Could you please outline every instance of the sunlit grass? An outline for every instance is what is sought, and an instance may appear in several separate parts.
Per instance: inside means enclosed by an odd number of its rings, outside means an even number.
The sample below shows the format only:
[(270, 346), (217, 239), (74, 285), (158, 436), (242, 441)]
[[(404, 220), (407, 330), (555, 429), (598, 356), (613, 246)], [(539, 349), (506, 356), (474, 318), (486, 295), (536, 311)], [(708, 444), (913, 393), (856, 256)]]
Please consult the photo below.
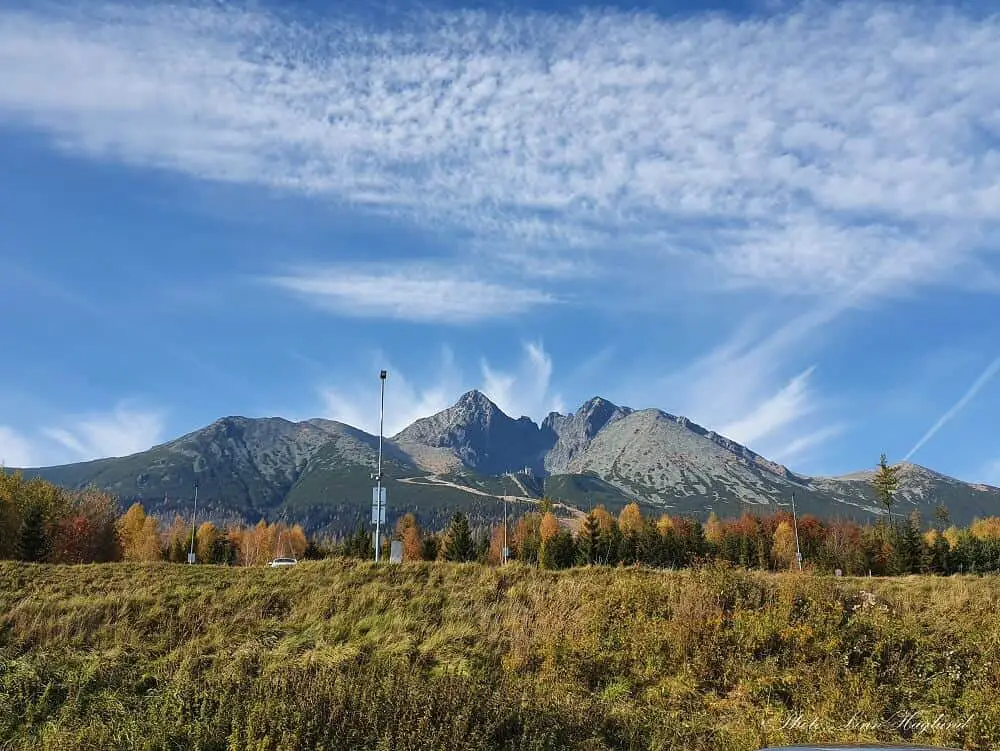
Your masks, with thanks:
[[(331, 560), (281, 570), (150, 564), (114, 564), (70, 567), (0, 564), (0, 746), (5, 748), (392, 749), (584, 748), (743, 751), (770, 744), (812, 741), (902, 741), (912, 734), (893, 720), (899, 712), (933, 713), (967, 725), (915, 732), (920, 741), (986, 749), (1000, 744), (1000, 587), (995, 577), (856, 579), (746, 572), (717, 567), (678, 571), (594, 568), (552, 572), (529, 568), (417, 563), (394, 566)], [(799, 712), (814, 726), (781, 727)], [(860, 716), (870, 728), (849, 727)]]

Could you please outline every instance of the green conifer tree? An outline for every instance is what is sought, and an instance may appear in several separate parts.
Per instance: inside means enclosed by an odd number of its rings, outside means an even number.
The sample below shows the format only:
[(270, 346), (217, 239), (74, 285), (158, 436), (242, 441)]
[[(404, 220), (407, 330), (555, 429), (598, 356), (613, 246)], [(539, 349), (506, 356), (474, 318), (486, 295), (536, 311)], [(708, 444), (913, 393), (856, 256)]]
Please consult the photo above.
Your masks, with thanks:
[(461, 562), (473, 560), (476, 554), (475, 545), (471, 535), (467, 517), (459, 511), (453, 517), (448, 530), (445, 542), (445, 560), (455, 562)]
[(43, 562), (48, 558), (51, 548), (49, 536), (46, 527), (44, 514), (42, 508), (38, 504), (33, 504), (26, 509), (19, 528), (17, 538), (17, 554), (21, 560), (29, 562)]

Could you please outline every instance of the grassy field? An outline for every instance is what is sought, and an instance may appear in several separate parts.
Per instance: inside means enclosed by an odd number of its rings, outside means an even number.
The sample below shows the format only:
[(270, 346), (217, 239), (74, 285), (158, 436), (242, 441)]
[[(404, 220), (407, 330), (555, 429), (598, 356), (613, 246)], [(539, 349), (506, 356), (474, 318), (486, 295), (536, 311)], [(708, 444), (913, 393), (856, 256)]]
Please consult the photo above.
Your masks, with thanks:
[(672, 572), (631, 569), (578, 569), (561, 572), (446, 564), (373, 565), (329, 560), (281, 570), (118, 564), (66, 567), (0, 563), (0, 748), (23, 749), (448, 749), (684, 749), (688, 751), (746, 751), (772, 743), (915, 739), (973, 749), (1000, 747), (1000, 582), (994, 578), (843, 579), (750, 573), (719, 568)]

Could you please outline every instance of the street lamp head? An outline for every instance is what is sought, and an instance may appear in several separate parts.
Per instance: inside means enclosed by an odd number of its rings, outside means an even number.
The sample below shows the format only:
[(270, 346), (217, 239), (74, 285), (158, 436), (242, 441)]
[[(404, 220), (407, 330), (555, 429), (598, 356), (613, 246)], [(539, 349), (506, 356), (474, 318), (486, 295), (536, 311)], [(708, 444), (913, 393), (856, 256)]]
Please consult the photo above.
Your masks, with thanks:
[(380, 370), (380, 379), (385, 380), (387, 377), (387, 371), (383, 369), (384, 370)]

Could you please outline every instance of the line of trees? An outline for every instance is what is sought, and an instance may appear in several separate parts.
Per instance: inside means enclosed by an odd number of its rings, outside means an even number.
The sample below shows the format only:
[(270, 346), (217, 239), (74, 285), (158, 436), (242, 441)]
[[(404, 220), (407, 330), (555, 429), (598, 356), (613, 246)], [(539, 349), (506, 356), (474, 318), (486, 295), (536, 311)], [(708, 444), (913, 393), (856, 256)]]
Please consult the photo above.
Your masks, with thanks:
[[(515, 521), (508, 534), (511, 560), (553, 569), (584, 565), (638, 565), (679, 568), (714, 560), (724, 560), (743, 567), (775, 571), (795, 569), (800, 548), (805, 570), (832, 573), (838, 569), (845, 575), (878, 575), (978, 573), (1000, 572), (1000, 516), (976, 520), (967, 529), (948, 524), (948, 511), (940, 506), (935, 510), (933, 523), (928, 529), (918, 510), (904, 519), (863, 525), (849, 520), (823, 521), (809, 514), (795, 520), (788, 511), (764, 515), (745, 513), (738, 518), (722, 519), (711, 513), (704, 524), (693, 518), (663, 514), (655, 518), (645, 515), (637, 503), (628, 504), (616, 517), (601, 505), (593, 509), (579, 524), (556, 518), (550, 502), (543, 500), (539, 511), (525, 514)], [(392, 537), (403, 542), (404, 560), (477, 561), (497, 566), (502, 560), (504, 533), (502, 525), (470, 532), (467, 518), (459, 512), (444, 532), (424, 532), (411, 513), (400, 519)], [(368, 558), (372, 556), (370, 531), (361, 526), (356, 533), (331, 549), (329, 554)]]
[[(1000, 571), (1000, 517), (978, 519), (965, 529), (950, 525), (946, 508), (938, 507), (929, 526), (915, 510), (907, 518), (864, 525), (844, 520), (823, 521), (808, 515), (795, 520), (789, 512), (764, 515), (746, 513), (735, 519), (721, 519), (712, 513), (704, 524), (689, 516), (645, 516), (636, 502), (626, 506), (616, 517), (601, 505), (576, 522), (557, 518), (550, 500), (542, 499), (538, 511), (521, 515), (505, 533), (503, 526), (471, 528), (467, 516), (458, 512), (444, 531), (424, 531), (412, 513), (399, 518), (391, 538), (402, 542), (404, 560), (478, 561), (496, 566), (502, 562), (505, 540), (512, 560), (556, 570), (577, 565), (640, 565), (680, 568), (715, 559), (747, 567), (777, 571), (796, 567), (797, 544), (807, 569), (856, 575), (983, 573)], [(119, 517), (113, 497), (94, 489), (71, 493), (42, 480), (0, 472), (0, 558), (37, 562), (82, 563), (123, 560), (185, 562), (192, 545), (192, 525), (178, 515), (167, 526), (136, 503)], [(198, 563), (256, 566), (283, 554), (303, 559), (339, 556), (372, 558), (372, 536), (364, 524), (343, 540), (323, 541), (308, 538), (301, 526), (261, 521), (257, 525), (220, 527), (204, 521), (193, 533), (193, 545)], [(895, 493), (895, 468), (883, 466), (875, 478), (879, 497), (891, 512)]]
[(197, 562), (249, 566), (264, 564), (277, 556), (318, 557), (322, 555), (314, 541), (310, 542), (300, 526), (261, 521), (253, 526), (231, 526), (221, 529), (211, 522), (204, 522), (194, 530), (189, 522), (177, 515), (169, 525), (164, 525), (136, 502), (119, 518), (117, 504), (111, 496), (94, 488), (72, 493), (38, 478), (26, 479), (21, 474), (0, 471), (0, 559), (14, 559), (28, 562), (91, 563), (118, 561), (158, 561), (185, 562), (193, 544)]

